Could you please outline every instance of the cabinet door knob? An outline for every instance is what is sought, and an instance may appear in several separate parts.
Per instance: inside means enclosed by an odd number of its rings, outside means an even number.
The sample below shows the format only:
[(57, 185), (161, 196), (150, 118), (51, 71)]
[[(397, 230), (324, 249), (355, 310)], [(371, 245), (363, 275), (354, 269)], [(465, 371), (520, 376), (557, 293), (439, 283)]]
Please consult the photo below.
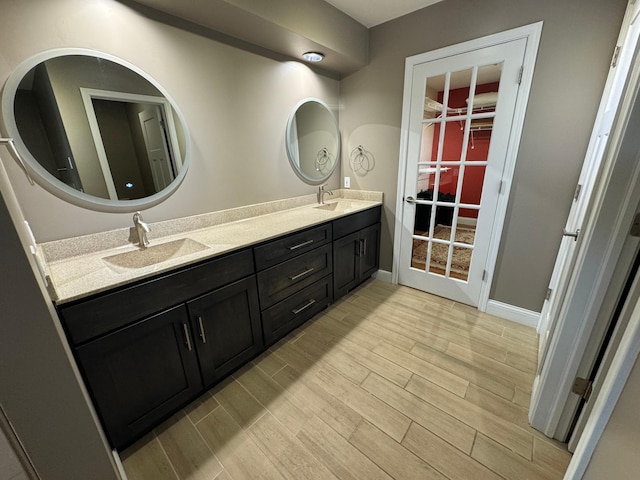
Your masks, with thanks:
[(192, 351), (192, 348), (191, 341), (188, 328), (188, 325), (185, 323), (182, 324), (185, 341), (185, 343), (188, 349), (188, 351)]
[(197, 318), (199, 326), (200, 333), (199, 334), (202, 340), (203, 345), (205, 342), (206, 344), (206, 337), (203, 323), (203, 319), (202, 316), (198, 315)]

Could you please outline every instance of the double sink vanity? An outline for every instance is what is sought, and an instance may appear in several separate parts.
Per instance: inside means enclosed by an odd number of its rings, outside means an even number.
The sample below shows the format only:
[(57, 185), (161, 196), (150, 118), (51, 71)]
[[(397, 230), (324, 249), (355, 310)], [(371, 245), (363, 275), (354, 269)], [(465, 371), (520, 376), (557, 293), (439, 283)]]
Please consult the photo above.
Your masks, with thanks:
[[(150, 245), (145, 248), (132, 245), (104, 248), (114, 242), (126, 243), (127, 229), (47, 243), (40, 246), (52, 284), (51, 290), (65, 332), (112, 446), (120, 450), (289, 333), (369, 277), (378, 267), (382, 193), (346, 191), (341, 196), (322, 205), (315, 203), (286, 208), (297, 203), (311, 201), (308, 197), (276, 202), (150, 225)], [(153, 236), (156, 231), (172, 233), (159, 238)]]
[(134, 213), (134, 227), (48, 242), (32, 248), (79, 368), (112, 448), (122, 449), (365, 280), (378, 269), (382, 193), (346, 190), (326, 192), (323, 185), (333, 176), (340, 159), (340, 131), (331, 107), (317, 97), (300, 100), (288, 119), (285, 146), (291, 169), (302, 182), (318, 187), (317, 194), (147, 224), (139, 212), (166, 201), (186, 178), (191, 159), (191, 139), (186, 119), (164, 87), (139, 68), (110, 54), (82, 49), (58, 49), (39, 53), (21, 63), (7, 80), (2, 93), (2, 123), (14, 155), (30, 184), (84, 209), (112, 213)]

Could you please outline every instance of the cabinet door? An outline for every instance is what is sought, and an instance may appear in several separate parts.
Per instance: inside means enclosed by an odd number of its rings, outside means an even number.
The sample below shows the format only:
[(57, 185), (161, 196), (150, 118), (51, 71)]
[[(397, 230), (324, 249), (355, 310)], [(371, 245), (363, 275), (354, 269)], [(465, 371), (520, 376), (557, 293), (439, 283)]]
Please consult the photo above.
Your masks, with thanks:
[(336, 299), (344, 295), (352, 288), (358, 285), (359, 281), (359, 265), (360, 239), (359, 232), (357, 232), (334, 241), (333, 250), (334, 293)]
[(252, 276), (214, 291), (187, 303), (195, 338), (204, 384), (208, 386), (219, 380), (261, 352), (263, 347), (263, 342), (255, 276)]
[(360, 257), (360, 281), (363, 281), (377, 271), (379, 266), (379, 253), (380, 231), (380, 224), (375, 224), (360, 231), (360, 240), (361, 244)]
[(175, 410), (185, 404), (200, 392), (202, 387), (196, 355), (188, 324), (187, 308), (182, 305), (146, 319), (93, 341), (77, 349), (76, 354), (105, 429), (113, 447), (122, 448), (152, 428)]

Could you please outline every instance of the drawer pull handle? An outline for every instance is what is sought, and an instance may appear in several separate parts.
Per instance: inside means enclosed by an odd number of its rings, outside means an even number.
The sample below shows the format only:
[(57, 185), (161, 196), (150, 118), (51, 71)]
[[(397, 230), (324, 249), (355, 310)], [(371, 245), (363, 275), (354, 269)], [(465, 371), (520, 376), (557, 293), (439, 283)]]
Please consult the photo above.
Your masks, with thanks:
[(287, 248), (291, 251), (295, 250), (308, 245), (312, 244), (315, 241), (312, 239), (307, 241), (306, 241), (296, 245)]
[(185, 343), (188, 349), (188, 351), (192, 351), (192, 346), (187, 324), (184, 323), (182, 324), (185, 341)]
[(198, 321), (199, 325), (200, 335), (203, 344), (206, 344), (206, 337), (204, 329), (203, 321), (202, 316), (197, 316)]
[(292, 281), (296, 280), (314, 271), (314, 268), (312, 267), (298, 274), (293, 276), (289, 276), (289, 279)]
[(297, 309), (293, 309), (292, 312), (295, 316), (296, 315), (300, 313), (310, 307), (317, 302), (313, 299), (310, 299), (307, 304)]

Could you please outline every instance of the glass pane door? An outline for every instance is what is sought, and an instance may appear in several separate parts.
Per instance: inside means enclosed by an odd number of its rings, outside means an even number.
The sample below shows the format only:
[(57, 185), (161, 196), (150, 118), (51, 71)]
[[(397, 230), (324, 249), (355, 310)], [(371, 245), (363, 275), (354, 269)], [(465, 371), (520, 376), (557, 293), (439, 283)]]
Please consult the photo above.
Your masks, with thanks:
[(474, 251), (477, 221), (480, 210), (484, 181), (491, 141), (493, 120), (495, 116), (502, 62), (451, 72), (427, 78), (424, 95), (419, 162), (417, 164), (416, 203), (412, 244), (411, 267), (431, 274), (467, 282)]

